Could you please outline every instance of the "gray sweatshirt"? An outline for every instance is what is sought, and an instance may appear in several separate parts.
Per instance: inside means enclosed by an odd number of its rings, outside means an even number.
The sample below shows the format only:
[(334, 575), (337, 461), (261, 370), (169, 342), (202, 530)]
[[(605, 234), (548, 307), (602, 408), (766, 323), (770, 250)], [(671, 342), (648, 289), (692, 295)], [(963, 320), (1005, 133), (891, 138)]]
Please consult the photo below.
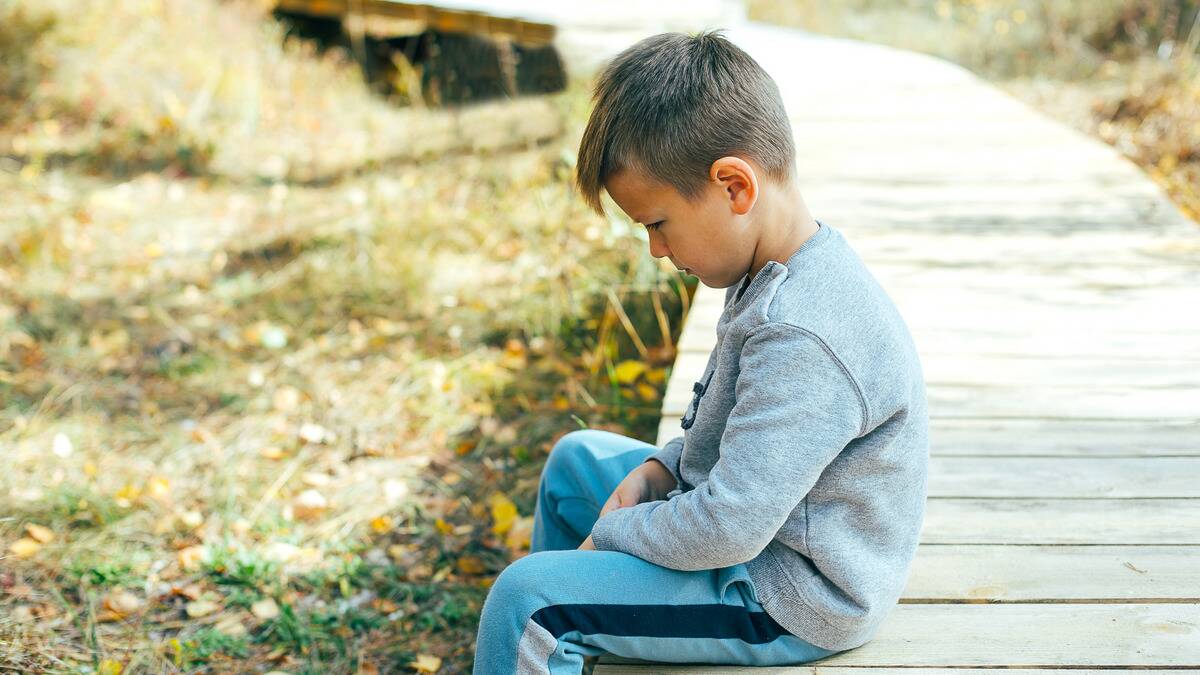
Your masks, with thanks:
[(791, 633), (821, 648), (847, 650), (869, 641), (901, 595), (918, 543), (926, 500), (929, 447), (927, 403), (922, 369), (910, 332), (891, 299), (837, 229), (818, 221), (819, 230), (783, 264), (770, 260), (750, 281), (729, 287), (716, 330), (717, 340), (684, 418), (685, 435), (670, 440), (651, 457), (669, 468), (680, 486), (664, 499), (615, 510), (598, 519), (591, 534), (596, 549), (622, 551), (662, 566), (680, 570), (704, 570), (746, 563), (760, 602), (770, 616)]

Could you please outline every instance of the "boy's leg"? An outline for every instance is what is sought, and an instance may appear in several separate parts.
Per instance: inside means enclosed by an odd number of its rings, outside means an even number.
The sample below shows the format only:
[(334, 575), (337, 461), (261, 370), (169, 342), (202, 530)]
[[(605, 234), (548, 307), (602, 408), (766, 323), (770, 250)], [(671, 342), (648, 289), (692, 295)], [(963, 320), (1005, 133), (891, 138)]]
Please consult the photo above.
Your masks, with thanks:
[(756, 597), (744, 565), (701, 571), (671, 570), (617, 551), (552, 550), (533, 553), (513, 562), (496, 578), (483, 608), (476, 646), (474, 673), (478, 675), (545, 673), (556, 675), (581, 673), (584, 655), (611, 654), (657, 662), (777, 665), (805, 663), (836, 653), (815, 646), (788, 633), (764, 612)]
[(553, 448), (543, 468), (535, 510), (530, 552), (576, 549), (590, 533), (603, 505), (623, 478), (657, 450), (655, 446), (612, 432), (588, 429), (572, 431), (560, 438)]
[(543, 471), (535, 513), (531, 554), (514, 562), (498, 576), (484, 605), (476, 647), (475, 673), (581, 673), (583, 656), (610, 653), (653, 661), (763, 665), (803, 663), (833, 654), (787, 633), (762, 611), (744, 565), (701, 571), (674, 571), (616, 551), (575, 551), (590, 532), (604, 502), (623, 478), (657, 449), (653, 446), (606, 430), (580, 430), (564, 435), (554, 447)]

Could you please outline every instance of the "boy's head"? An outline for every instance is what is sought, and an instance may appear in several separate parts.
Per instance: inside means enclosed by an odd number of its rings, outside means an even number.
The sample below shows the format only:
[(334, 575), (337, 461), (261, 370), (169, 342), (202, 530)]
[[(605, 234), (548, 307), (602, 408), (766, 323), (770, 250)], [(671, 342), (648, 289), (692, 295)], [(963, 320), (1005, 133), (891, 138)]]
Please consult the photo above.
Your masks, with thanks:
[(765, 190), (792, 185), (795, 149), (789, 121), (774, 80), (745, 52), (716, 31), (693, 35), (666, 33), (646, 38), (617, 55), (600, 74), (593, 97), (595, 106), (583, 134), (578, 155), (576, 183), (586, 203), (598, 213), (604, 213), (599, 192), (604, 188), (628, 216), (648, 226), (652, 256), (669, 256), (679, 269), (686, 267), (712, 287), (733, 285), (747, 270), (754, 231), (750, 210)]

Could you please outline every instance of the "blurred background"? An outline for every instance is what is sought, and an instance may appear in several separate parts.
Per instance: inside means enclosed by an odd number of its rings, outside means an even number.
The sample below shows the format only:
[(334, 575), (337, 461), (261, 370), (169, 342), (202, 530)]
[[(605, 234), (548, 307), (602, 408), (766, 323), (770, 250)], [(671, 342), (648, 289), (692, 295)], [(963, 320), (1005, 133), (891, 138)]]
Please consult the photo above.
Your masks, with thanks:
[(648, 256), (644, 230), (615, 211), (603, 218), (587, 211), (570, 187), (577, 143), (589, 109), (589, 87), (602, 59), (647, 34), (758, 21), (922, 52), (958, 63), (1048, 115), (1117, 148), (1163, 186), (1185, 215), (1200, 218), (1200, 2), (1196, 0), (763, 0), (674, 3), (455, 3), (419, 5), (377, 0), (251, 2), (231, 0), (0, 0), (0, 458), (0, 665), (12, 670), (98, 673), (250, 670), (298, 672), (468, 672), (480, 607), (493, 577), (527, 550), (538, 475), (553, 442), (572, 428), (604, 428), (654, 443), (665, 388), (696, 282)]

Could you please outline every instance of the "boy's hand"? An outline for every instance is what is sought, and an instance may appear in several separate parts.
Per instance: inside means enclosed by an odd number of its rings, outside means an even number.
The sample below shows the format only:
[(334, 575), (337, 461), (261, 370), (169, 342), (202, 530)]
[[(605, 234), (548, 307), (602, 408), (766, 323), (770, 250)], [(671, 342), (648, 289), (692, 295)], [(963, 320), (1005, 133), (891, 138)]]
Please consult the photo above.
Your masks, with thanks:
[(593, 541), (591, 534), (589, 534), (582, 544), (579, 546), (577, 550), (596, 550)]
[(602, 508), (600, 517), (613, 510), (631, 506), (644, 502), (665, 498), (666, 494), (677, 487), (677, 483), (668, 469), (655, 459), (643, 463), (629, 473), (614, 490)]

